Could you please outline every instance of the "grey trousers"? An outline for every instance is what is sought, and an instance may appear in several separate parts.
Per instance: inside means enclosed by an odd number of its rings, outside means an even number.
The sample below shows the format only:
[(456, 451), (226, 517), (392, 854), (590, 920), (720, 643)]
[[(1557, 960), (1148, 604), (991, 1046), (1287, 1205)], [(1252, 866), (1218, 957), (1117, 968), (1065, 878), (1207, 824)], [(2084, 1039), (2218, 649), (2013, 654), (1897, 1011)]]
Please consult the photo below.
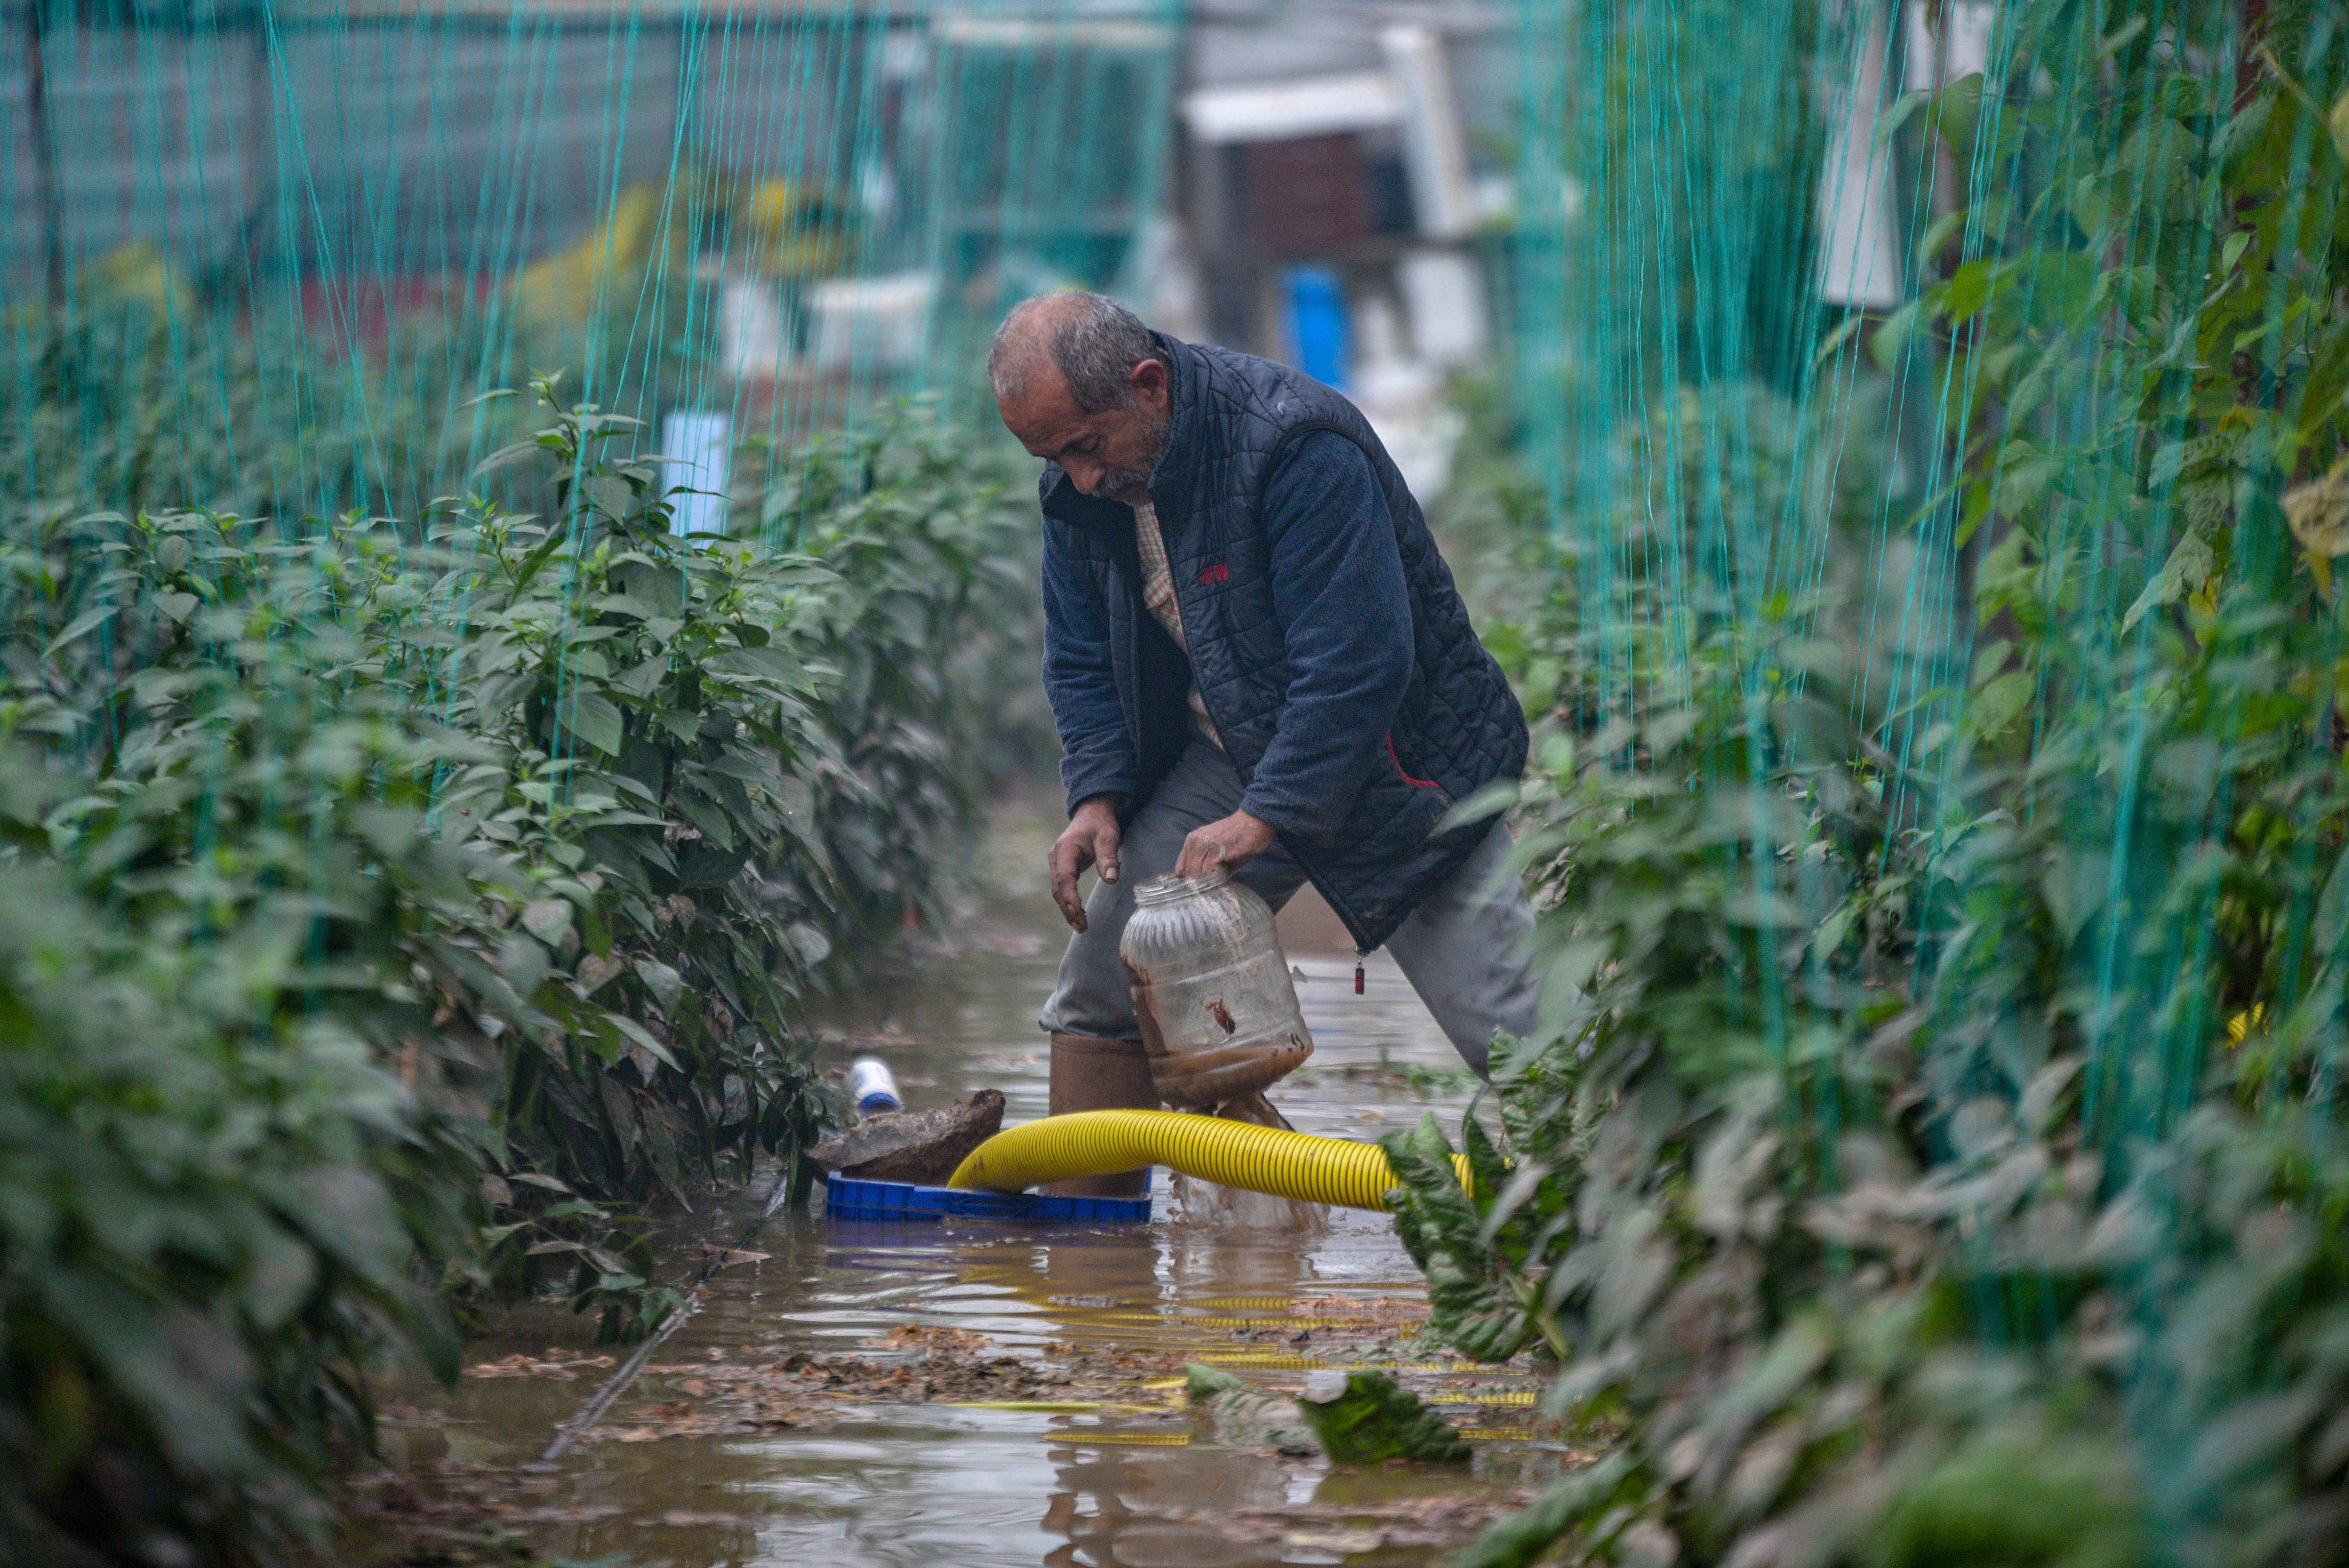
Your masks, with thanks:
[[(1537, 985), (1528, 961), (1533, 913), (1520, 879), (1507, 871), (1510, 836), (1497, 820), (1467, 862), (1413, 910), (1385, 946), (1468, 1066), (1485, 1075), (1490, 1042), (1496, 1029), (1529, 1036), (1537, 1023)], [(1121, 880), (1096, 883), (1085, 904), (1089, 929), (1072, 937), (1059, 970), (1057, 986), (1039, 1022), (1050, 1032), (1106, 1039), (1138, 1038), (1133, 1002), (1117, 950), (1138, 883), (1171, 871), (1189, 832), (1237, 810), (1243, 785), (1226, 757), (1216, 746), (1195, 739), (1127, 827), (1120, 850)], [(1295, 859), (1277, 843), (1235, 876), (1278, 910), (1307, 879)]]

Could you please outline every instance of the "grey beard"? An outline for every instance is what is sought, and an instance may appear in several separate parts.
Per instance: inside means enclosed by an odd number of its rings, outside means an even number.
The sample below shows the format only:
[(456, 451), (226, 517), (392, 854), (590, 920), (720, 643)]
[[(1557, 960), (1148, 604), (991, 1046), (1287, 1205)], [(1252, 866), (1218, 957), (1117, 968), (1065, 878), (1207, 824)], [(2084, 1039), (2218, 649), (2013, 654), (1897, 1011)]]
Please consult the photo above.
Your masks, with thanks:
[(1146, 490), (1149, 480), (1158, 462), (1164, 456), (1171, 438), (1171, 419), (1159, 422), (1149, 433), (1147, 465), (1138, 469), (1114, 470), (1106, 474), (1099, 485), (1101, 493), (1112, 497), (1121, 497), (1132, 492)]
[(1114, 470), (1106, 474), (1101, 483), (1100, 489), (1103, 494), (1114, 497), (1146, 489), (1151, 470)]

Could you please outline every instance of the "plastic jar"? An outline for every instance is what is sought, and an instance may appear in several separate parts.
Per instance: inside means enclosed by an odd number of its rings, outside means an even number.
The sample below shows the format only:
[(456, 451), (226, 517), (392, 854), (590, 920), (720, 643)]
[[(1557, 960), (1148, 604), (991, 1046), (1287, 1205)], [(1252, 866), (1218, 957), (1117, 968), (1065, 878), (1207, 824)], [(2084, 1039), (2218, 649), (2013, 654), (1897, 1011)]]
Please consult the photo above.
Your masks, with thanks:
[(848, 1096), (862, 1115), (867, 1116), (902, 1110), (903, 1102), (893, 1075), (887, 1066), (877, 1058), (868, 1056), (856, 1059), (851, 1065), (847, 1082)]
[(1164, 876), (1141, 883), (1120, 945), (1155, 1085), (1163, 1098), (1177, 1106), (1204, 1108), (1268, 1086), (1297, 1068), (1313, 1050), (1268, 904), (1219, 868), (1195, 879)]

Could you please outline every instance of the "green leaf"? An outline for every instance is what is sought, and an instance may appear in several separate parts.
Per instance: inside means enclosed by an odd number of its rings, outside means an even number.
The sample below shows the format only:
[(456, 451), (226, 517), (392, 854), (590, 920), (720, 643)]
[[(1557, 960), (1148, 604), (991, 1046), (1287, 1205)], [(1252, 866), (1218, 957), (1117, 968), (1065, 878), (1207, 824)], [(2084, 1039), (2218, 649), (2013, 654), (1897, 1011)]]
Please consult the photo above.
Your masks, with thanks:
[(2317, 953), (2327, 959), (2340, 955), (2344, 936), (2349, 936), (2349, 849), (2344, 849), (2327, 875), (2311, 926), (2311, 939)]
[(762, 679), (787, 684), (797, 684), (804, 678), (801, 665), (779, 648), (767, 646), (733, 649), (705, 660), (704, 668), (715, 673), (740, 678)]
[(2005, 271), (2003, 264), (1978, 259), (1961, 265), (1947, 286), (1941, 300), (1941, 309), (1953, 321), (1965, 320), (1979, 312), (1990, 302)]
[(1456, 1430), (1383, 1372), (1328, 1370), (1309, 1373), (1299, 1407), (1328, 1456), (1338, 1463), (1375, 1464), (1394, 1459), (1428, 1462), (1466, 1462), (1473, 1455)]
[(1526, 1508), (1487, 1527), (1471, 1546), (1453, 1563), (1452, 1568), (1529, 1568), (1570, 1531), (1596, 1518), (1616, 1505), (1636, 1471), (1633, 1454), (1619, 1449), (1563, 1480)]
[(1813, 358), (1814, 368), (1824, 366), (1840, 351), (1844, 345), (1862, 331), (1869, 320), (1865, 311), (1853, 311), (1839, 324), (1823, 337)]
[(500, 944), (497, 958), (497, 969), (519, 997), (529, 999), (549, 970), (549, 961), (545, 949), (537, 942), (514, 933)]
[(557, 898), (537, 900), (525, 907), (521, 916), (523, 926), (535, 937), (551, 947), (556, 945), (572, 922), (573, 907), (568, 900)]
[(674, 1013), (682, 999), (684, 991), (684, 980), (673, 967), (652, 959), (635, 960), (633, 969), (665, 1012)]
[(2217, 566), (2216, 554), (2199, 534), (2189, 529), (2180, 537), (2160, 571), (2152, 577), (2124, 616), (2122, 628), (2126, 633), (2153, 609), (2171, 605), (2205, 588)]
[(1929, 100), (1930, 93), (1921, 90), (1913, 90), (1904, 94), (1887, 110), (1877, 117), (1872, 135), (1873, 143), (1879, 146), (1889, 141), (1912, 115)]
[(625, 723), (621, 710), (606, 698), (591, 692), (580, 691), (574, 694), (564, 713), (564, 726), (580, 739), (608, 755), (617, 755), (623, 744)]
[(2100, 61), (2109, 58), (2126, 47), (2146, 30), (2149, 24), (2147, 16), (2137, 16), (2118, 26), (2100, 41), (2095, 57)]
[(584, 493), (591, 504), (616, 522), (631, 515), (638, 505), (637, 490), (618, 475), (606, 474), (591, 477), (583, 487)]
[(2098, 175), (2083, 175), (2074, 185), (2070, 198), (2070, 212), (2082, 231), (2092, 239), (2103, 234), (2111, 219), (2113, 208), (2110, 197)]
[(1474, 1197), (1480, 1210), (1488, 1209), (1495, 1198), (1508, 1183), (1509, 1167), (1491, 1140), (1484, 1127), (1473, 1117), (1464, 1117), (1462, 1128), (1462, 1152), (1467, 1157), (1474, 1183)]
[(74, 618), (44, 649), (44, 658), (53, 656), (62, 648), (77, 640), (105, 623), (119, 612), (121, 607), (114, 604), (86, 611)]
[(1878, 369), (1891, 373), (1899, 364), (1912, 337), (1917, 335), (1922, 306), (1921, 301), (1911, 301), (1888, 317), (1870, 340), (1870, 354)]
[(2349, 391), (2349, 321), (2342, 321), (2321, 338), (2313, 348), (2306, 379), (2301, 388), (2294, 424), (2299, 441), (2307, 441), (2341, 406), (2345, 391)]
[(539, 455), (543, 449), (536, 437), (504, 446), (491, 454), (475, 466), (469, 476), (469, 481), (475, 482), (505, 468)]
[(564, 544), (565, 535), (559, 530), (550, 530), (545, 539), (527, 555), (516, 571), (512, 591), (518, 598)]
[(1825, 965), (1842, 946), (1858, 912), (1851, 901), (1847, 900), (1822, 921), (1814, 935), (1809, 949), (1813, 963)]
[(649, 698), (668, 672), (668, 659), (664, 656), (656, 656), (624, 672), (610, 682), (614, 689), (640, 699)]
[(1952, 240), (1962, 233), (1974, 214), (1961, 207), (1942, 215), (1930, 225), (1918, 242), (1915, 253), (1920, 271), (1929, 273), (1938, 266), (1937, 259)]
[(1985, 740), (2002, 733), (2023, 712), (2036, 691), (2036, 678), (2028, 670), (2015, 670), (2001, 676), (1968, 695), (1963, 716), (1968, 732)]

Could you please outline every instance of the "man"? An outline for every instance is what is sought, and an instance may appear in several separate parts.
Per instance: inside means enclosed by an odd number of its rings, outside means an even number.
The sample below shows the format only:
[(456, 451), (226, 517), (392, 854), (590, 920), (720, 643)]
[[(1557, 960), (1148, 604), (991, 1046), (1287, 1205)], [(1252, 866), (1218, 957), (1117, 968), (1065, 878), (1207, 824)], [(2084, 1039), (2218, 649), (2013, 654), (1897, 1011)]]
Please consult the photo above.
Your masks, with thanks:
[[(1363, 416), (1330, 388), (1262, 358), (1161, 337), (1109, 298), (1071, 291), (1028, 300), (999, 328), (987, 365), (1000, 417), (1043, 468), (1045, 680), (1062, 743), (1070, 823), (1049, 854), (1053, 896), (1074, 933), (1040, 1023), (1051, 1033), (1051, 1112), (1157, 1104), (1118, 949), (1135, 883), (1169, 871), (1190, 877), (1221, 866), (1278, 909), (1310, 879), (1365, 952), (1385, 945), (1468, 1064), (1482, 1075), (1495, 1030), (1530, 1033), (1537, 1005), (1525, 940), (1533, 919), (1520, 882), (1506, 873), (1507, 833), (1496, 821), (1438, 832), (1453, 804), (1524, 770), (1527, 732), (1516, 695), (1480, 643), (1415, 501)], [(1141, 1172), (1060, 1188), (1114, 1196), (1140, 1191)], [(1078, 877), (1092, 866), (1101, 879), (1081, 903)]]

